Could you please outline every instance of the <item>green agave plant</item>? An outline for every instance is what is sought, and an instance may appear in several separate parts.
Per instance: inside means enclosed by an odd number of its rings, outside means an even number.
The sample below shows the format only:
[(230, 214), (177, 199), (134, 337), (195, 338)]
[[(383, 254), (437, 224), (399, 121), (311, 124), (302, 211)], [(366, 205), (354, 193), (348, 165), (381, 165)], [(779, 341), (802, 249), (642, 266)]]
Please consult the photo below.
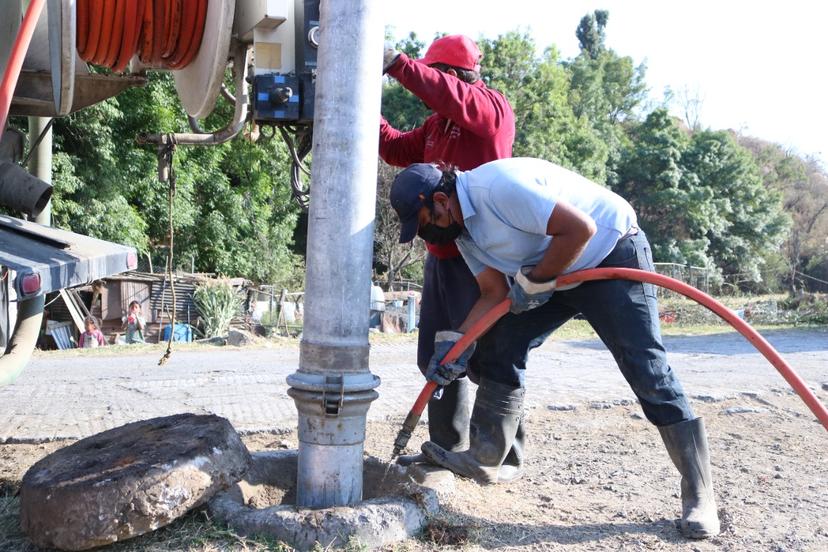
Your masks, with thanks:
[(244, 300), (244, 296), (230, 285), (228, 281), (219, 279), (207, 281), (196, 288), (193, 295), (193, 300), (202, 317), (204, 325), (204, 335), (208, 338), (221, 336), (227, 334), (232, 318), (238, 314)]

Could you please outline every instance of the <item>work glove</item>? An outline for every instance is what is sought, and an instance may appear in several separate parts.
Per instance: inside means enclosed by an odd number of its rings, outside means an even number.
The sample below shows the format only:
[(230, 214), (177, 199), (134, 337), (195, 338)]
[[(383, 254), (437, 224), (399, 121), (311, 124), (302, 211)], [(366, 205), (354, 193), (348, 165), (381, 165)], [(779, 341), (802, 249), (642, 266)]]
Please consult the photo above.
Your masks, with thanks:
[(399, 57), (400, 53), (393, 45), (392, 43), (386, 43), (385, 46), (383, 58), (383, 74), (384, 76), (391, 67), (392, 67)]
[(463, 337), (463, 333), (451, 331), (440, 331), (435, 334), (434, 351), (426, 371), (426, 378), (431, 381), (441, 386), (446, 386), (466, 372), (469, 360), (475, 350), (476, 342), (472, 342), (466, 350), (453, 362), (442, 365), (440, 363), (452, 347)]
[(536, 308), (546, 303), (552, 296), (556, 290), (561, 291), (571, 289), (579, 284), (573, 284), (563, 287), (557, 287), (555, 279), (544, 282), (534, 282), (529, 280), (527, 276), (531, 271), (533, 267), (529, 266), (525, 266), (515, 275), (514, 282), (509, 292), (508, 297), (511, 301), (510, 310), (512, 313), (517, 314)]

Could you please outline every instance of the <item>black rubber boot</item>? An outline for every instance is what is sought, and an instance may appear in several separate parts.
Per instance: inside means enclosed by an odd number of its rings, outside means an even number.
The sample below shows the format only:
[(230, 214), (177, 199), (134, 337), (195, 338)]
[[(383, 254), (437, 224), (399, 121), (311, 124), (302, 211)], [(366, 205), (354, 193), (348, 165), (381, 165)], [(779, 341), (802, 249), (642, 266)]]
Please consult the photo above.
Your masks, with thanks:
[(498, 482), (508, 482), (516, 480), (523, 474), (526, 441), (525, 434), (524, 417), (522, 413), (518, 426), (513, 443), (498, 472)]
[(499, 482), (499, 472), (504, 461), (512, 449), (522, 418), (525, 389), (507, 386), (481, 378), (478, 388), (470, 425), (470, 445), (467, 451), (459, 452), (449, 451), (432, 442), (425, 442), (422, 446), (423, 453), (432, 462), (450, 470), (459, 475), (471, 478), (481, 484), (490, 484)]
[(696, 419), (658, 428), (672, 461), (682, 476), (681, 482), (682, 516), (680, 528), (684, 537), (698, 539), (719, 535), (720, 527), (713, 491), (707, 437), (702, 418)]
[[(427, 403), (428, 413), (429, 440), (438, 444), (446, 450), (455, 451), (465, 450), (469, 443), (469, 412), (470, 408), (469, 391), (470, 384), (467, 378), (460, 378), (443, 388), (443, 396), (438, 400), (433, 398)], [(397, 458), (397, 463), (404, 466), (414, 463), (430, 462), (421, 452), (420, 454), (402, 455)]]

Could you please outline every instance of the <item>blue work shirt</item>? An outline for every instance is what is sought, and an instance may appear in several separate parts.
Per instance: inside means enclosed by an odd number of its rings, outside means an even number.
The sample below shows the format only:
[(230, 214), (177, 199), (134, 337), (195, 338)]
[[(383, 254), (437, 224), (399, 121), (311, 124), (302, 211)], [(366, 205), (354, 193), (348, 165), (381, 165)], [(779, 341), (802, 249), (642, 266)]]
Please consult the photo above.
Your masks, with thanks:
[(629, 203), (620, 196), (576, 173), (546, 161), (532, 158), (510, 158), (490, 162), (470, 171), (458, 172), (456, 191), (463, 215), (465, 229), (455, 242), (472, 273), (477, 276), (487, 266), (513, 277), (522, 266), (535, 265), (541, 260), (553, 238), (546, 234), (548, 221), (558, 200), (563, 200), (591, 217), (598, 228), (580, 256), (563, 273), (596, 267), (612, 251), (619, 239), (637, 225), (636, 215)]

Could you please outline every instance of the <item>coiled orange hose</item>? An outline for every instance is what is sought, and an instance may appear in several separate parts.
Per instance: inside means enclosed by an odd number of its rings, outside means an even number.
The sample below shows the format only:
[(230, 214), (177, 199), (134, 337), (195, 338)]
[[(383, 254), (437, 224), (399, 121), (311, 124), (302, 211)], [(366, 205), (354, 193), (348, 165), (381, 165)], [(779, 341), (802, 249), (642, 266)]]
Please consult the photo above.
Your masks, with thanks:
[(208, 0), (77, 0), (77, 50), (83, 61), (110, 68), (116, 72), (123, 72), (131, 58), (137, 54), (142, 63), (150, 67), (166, 69), (180, 69), (185, 67), (193, 60), (199, 49), (202, 41), (208, 4)]
[[(589, 281), (612, 279), (624, 279), (645, 282), (669, 289), (686, 296), (704, 306), (729, 323), (763, 354), (768, 361), (775, 367), (813, 413), (824, 428), (828, 431), (828, 411), (793, 369), (784, 360), (774, 348), (753, 328), (729, 309), (708, 295), (693, 287), (672, 278), (652, 272), (637, 269), (623, 268), (596, 268), (574, 272), (558, 277), (556, 282), (559, 287)], [(509, 311), (511, 300), (507, 299), (496, 305), (480, 318), (448, 352), (440, 364), (445, 364), (456, 360), (470, 344), (481, 336)], [(397, 456), (405, 446), (429, 400), (438, 387), (436, 383), (428, 381), (423, 387), (397, 436), (393, 456)]]

